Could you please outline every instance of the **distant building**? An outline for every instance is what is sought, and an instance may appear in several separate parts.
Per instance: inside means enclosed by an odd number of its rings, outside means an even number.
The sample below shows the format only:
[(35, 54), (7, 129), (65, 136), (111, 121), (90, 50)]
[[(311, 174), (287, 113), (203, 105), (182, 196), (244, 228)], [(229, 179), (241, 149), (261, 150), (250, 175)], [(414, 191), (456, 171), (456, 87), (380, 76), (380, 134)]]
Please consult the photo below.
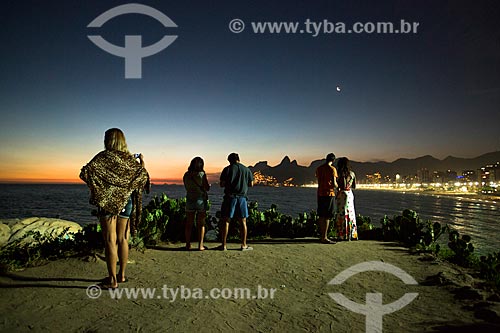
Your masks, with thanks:
[(279, 186), (279, 184), (276, 178), (272, 176), (262, 174), (260, 171), (257, 171), (253, 173), (254, 177), (254, 184), (256, 185), (275, 186)]
[(367, 184), (380, 184), (381, 182), (382, 177), (380, 172), (377, 172), (373, 174), (367, 174), (366, 176)]
[(447, 181), (447, 175), (445, 172), (439, 171), (434, 171), (433, 173), (433, 177), (432, 179), (434, 183), (446, 183)]
[(479, 182), (483, 185), (484, 185), (488, 186), (490, 183), (494, 183), (500, 181), (500, 162), (495, 163), (497, 164), (492, 164), (481, 167), (478, 171)]
[(464, 170), (462, 173), (462, 180), (468, 182), (476, 182), (478, 178), (477, 179), (477, 175), (476, 171), (472, 170)]
[(401, 177), (404, 184), (405, 183), (412, 184), (418, 182), (419, 182), (418, 178), (416, 174), (412, 174), (414, 175), (407, 175), (403, 177)]
[(448, 170), (447, 169), (446, 175), (446, 179), (445, 177), (446, 182), (456, 182), (458, 176), (456, 171)]
[(427, 168), (424, 168), (417, 170), (417, 180), (421, 183), (429, 183), (432, 181), (429, 170)]
[(283, 182), (283, 186), (287, 187), (291, 187), (295, 186), (293, 182), (295, 180), (293, 179), (295, 178), (291, 177), (289, 178)]

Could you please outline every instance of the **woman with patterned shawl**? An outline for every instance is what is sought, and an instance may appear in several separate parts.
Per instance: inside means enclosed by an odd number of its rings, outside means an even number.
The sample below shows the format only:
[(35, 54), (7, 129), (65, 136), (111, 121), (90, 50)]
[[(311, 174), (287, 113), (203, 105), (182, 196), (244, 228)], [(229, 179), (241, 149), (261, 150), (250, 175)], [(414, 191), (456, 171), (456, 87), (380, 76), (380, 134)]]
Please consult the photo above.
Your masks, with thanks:
[(358, 239), (356, 220), (356, 216), (354, 206), (354, 196), (352, 190), (356, 188), (355, 174), (351, 169), (349, 161), (345, 156), (339, 159), (337, 166), (338, 174), (338, 191), (336, 197), (336, 206), (337, 204), (335, 224), (338, 238), (341, 240), (347, 240)]
[[(90, 190), (90, 203), (97, 206), (99, 219), (102, 229), (105, 242), (105, 254), (108, 273), (108, 277), (101, 287), (117, 289), (119, 283), (126, 282), (125, 271), (128, 259), (130, 232), (130, 223), (135, 226), (135, 221), (140, 219), (142, 204), (142, 192), (149, 189), (149, 176), (145, 168), (142, 154), (138, 155), (139, 162), (128, 150), (124, 134), (120, 129), (112, 128), (105, 132), (104, 142), (105, 150), (100, 152), (86, 165), (81, 170), (80, 177), (88, 186)], [(117, 258), (120, 263), (120, 269), (118, 273), (116, 268)]]

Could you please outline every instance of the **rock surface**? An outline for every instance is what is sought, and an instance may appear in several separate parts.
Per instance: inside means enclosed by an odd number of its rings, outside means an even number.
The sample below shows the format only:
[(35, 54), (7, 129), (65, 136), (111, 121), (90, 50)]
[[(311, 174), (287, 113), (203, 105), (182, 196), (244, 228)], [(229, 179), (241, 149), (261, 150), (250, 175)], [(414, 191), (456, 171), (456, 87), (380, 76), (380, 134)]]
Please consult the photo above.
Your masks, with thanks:
[[(54, 218), (34, 217), (30, 217), (22, 220), (13, 225), (10, 229), (10, 236), (8, 240), (8, 244), (22, 238), (30, 231), (38, 231), (43, 236), (57, 237), (60, 236), (66, 237), (70, 233), (75, 233), (83, 229), (78, 223), (70, 221)], [(23, 243), (30, 243), (34, 241), (33, 236), (24, 237)]]
[(6, 224), (2, 223), (0, 223), (0, 247), (1, 247), (7, 243), (10, 237), (11, 231), (10, 227)]

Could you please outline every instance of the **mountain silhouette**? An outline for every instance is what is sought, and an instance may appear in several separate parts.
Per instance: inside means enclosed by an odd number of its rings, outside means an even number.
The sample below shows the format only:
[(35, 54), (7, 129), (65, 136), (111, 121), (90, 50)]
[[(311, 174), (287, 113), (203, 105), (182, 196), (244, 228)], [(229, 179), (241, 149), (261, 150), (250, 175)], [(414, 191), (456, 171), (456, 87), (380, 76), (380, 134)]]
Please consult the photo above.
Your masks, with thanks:
[[(361, 162), (351, 161), (351, 167), (361, 181), (368, 174), (373, 174), (379, 171), (383, 176), (388, 175), (394, 178), (395, 173), (402, 176), (415, 175), (418, 170), (426, 168), (431, 172), (436, 171), (444, 171), (451, 170), (456, 172), (460, 175), (464, 170), (476, 170), (488, 164), (494, 164), (500, 160), (500, 151), (487, 153), (474, 158), (461, 158), (449, 156), (442, 160), (433, 157), (428, 155), (412, 159), (404, 158), (400, 158), (392, 162)], [(273, 176), (280, 184), (288, 179), (293, 178), (292, 183), (296, 185), (302, 185), (316, 182), (315, 171), (318, 166), (325, 163), (325, 159), (312, 161), (309, 166), (299, 166), (296, 160), (291, 161), (289, 157), (285, 156), (279, 164), (275, 166), (269, 166), (266, 160), (259, 162), (254, 166), (249, 167), (252, 172), (259, 172), (266, 176)]]

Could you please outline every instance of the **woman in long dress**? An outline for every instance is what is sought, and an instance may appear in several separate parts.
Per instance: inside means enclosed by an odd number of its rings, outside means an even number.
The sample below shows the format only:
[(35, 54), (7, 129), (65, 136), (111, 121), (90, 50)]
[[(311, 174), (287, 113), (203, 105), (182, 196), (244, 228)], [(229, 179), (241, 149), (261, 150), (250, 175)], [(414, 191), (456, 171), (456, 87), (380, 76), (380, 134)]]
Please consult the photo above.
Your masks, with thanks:
[(338, 238), (341, 240), (357, 240), (358, 238), (356, 220), (356, 216), (354, 206), (354, 196), (352, 190), (356, 188), (355, 174), (351, 169), (349, 160), (345, 156), (339, 159), (337, 167), (338, 173), (338, 191), (336, 197), (336, 207), (337, 205), (335, 224)]

